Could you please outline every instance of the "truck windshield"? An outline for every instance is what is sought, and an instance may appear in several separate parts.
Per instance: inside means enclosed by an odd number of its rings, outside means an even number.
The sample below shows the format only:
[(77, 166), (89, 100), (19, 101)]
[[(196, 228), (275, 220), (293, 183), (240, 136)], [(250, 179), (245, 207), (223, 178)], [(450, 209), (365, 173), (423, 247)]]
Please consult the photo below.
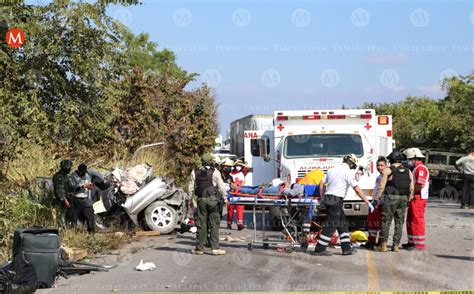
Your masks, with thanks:
[(359, 157), (363, 156), (363, 145), (360, 135), (348, 134), (315, 134), (313, 135), (295, 135), (286, 137), (285, 141), (284, 154), (286, 158), (295, 157), (339, 157), (347, 154), (352, 153)]

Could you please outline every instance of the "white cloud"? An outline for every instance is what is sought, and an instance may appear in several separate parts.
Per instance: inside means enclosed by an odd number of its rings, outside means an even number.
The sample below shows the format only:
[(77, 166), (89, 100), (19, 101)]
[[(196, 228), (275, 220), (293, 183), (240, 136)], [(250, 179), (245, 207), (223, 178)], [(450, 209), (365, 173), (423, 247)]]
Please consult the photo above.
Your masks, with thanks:
[(431, 93), (443, 93), (443, 92), (440, 85), (438, 84), (433, 84), (431, 85), (426, 85), (418, 87), (417, 86), (417, 90), (424, 92)]

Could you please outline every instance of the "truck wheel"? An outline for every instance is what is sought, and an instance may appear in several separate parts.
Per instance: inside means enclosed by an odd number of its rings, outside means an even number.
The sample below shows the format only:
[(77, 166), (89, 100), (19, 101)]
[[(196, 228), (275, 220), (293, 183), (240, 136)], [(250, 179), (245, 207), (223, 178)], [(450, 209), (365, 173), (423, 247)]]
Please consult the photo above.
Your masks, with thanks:
[(146, 209), (144, 215), (147, 226), (152, 230), (158, 231), (162, 234), (167, 234), (173, 231), (177, 223), (177, 213), (175, 209), (162, 201), (157, 201), (150, 204)]

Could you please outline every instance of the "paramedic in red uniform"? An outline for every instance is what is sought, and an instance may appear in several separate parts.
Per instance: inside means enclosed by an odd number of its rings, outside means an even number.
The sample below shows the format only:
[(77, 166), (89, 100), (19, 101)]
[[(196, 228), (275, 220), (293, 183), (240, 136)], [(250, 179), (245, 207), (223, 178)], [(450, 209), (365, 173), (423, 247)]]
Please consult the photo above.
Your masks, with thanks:
[(403, 245), (404, 249), (412, 250), (416, 249), (421, 250), (425, 249), (425, 208), (427, 203), (429, 187), (429, 173), (428, 169), (421, 160), (425, 157), (418, 148), (410, 148), (405, 151), (405, 154), (408, 160), (408, 164), (413, 168), (413, 172), (415, 187), (414, 197), (409, 201), (407, 216), (407, 227), (408, 243)]
[[(240, 230), (244, 229), (244, 205), (237, 205), (229, 204), (227, 211), (227, 228), (232, 230), (232, 224), (233, 220), (234, 210), (236, 210), (237, 229)], [(241, 160), (237, 160), (233, 169), (229, 175), (232, 176), (234, 185), (237, 189), (243, 186), (245, 182), (245, 177), (248, 172), (248, 168)]]
[[(373, 213), (368, 213), (367, 220), (367, 227), (369, 235), (368, 238), (368, 242), (363, 246), (368, 249), (373, 249), (377, 242), (377, 237), (380, 232), (381, 226), (381, 222), (383, 206), (383, 197), (378, 203), (378, 205)], [(377, 160), (376, 167), (379, 174), (376, 181), (373, 192), (372, 199), (372, 203), (374, 203), (375, 196), (377, 193), (378, 187), (383, 175), (383, 171), (387, 166), (387, 160), (385, 157), (381, 157)]]

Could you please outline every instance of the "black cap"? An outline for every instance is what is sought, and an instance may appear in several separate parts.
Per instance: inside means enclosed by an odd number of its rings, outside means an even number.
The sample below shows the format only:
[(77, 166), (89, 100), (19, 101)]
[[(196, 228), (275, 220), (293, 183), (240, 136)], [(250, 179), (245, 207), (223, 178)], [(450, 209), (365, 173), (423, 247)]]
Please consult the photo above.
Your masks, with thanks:
[(78, 166), (78, 170), (81, 171), (87, 171), (87, 165), (83, 163), (82, 163)]

